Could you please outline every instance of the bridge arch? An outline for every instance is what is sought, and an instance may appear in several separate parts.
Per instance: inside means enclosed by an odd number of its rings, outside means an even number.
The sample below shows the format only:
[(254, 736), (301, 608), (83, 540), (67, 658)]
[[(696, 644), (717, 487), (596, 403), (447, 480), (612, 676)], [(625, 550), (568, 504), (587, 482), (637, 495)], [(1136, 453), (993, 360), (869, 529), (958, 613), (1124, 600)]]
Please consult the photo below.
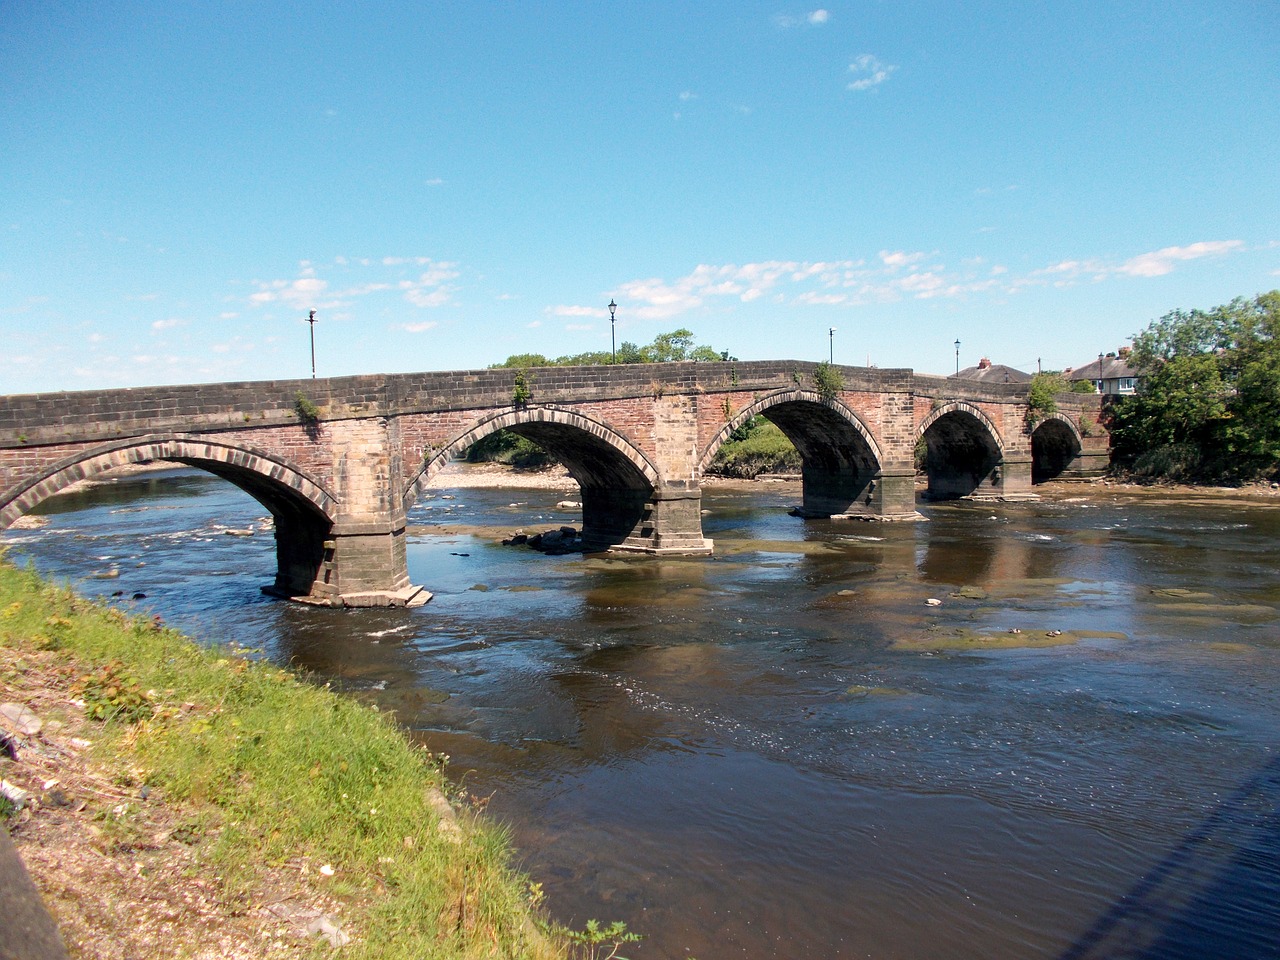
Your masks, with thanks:
[(700, 475), (708, 468), (720, 448), (738, 428), (755, 416), (762, 416), (775, 424), (799, 451), (802, 461), (803, 501), (801, 512), (806, 516), (821, 517), (855, 514), (874, 515), (879, 510), (875, 492), (883, 461), (880, 444), (858, 415), (838, 398), (825, 397), (816, 392), (802, 389), (786, 389), (763, 395), (734, 415), (702, 452), (698, 467)]
[(589, 550), (616, 548), (649, 549), (654, 539), (655, 500), (666, 499), (662, 474), (645, 454), (621, 434), (603, 422), (563, 408), (531, 405), (487, 416), (434, 452), (407, 484), (403, 500), (406, 511), (417, 500), (433, 477), (447, 464), (477, 442), (499, 430), (506, 430), (535, 442), (563, 464), (581, 488), (583, 519), (582, 539)]
[(155, 460), (172, 461), (207, 471), (236, 485), (258, 501), (274, 518), (277, 558), (276, 591), (290, 595), (310, 595), (322, 579), (326, 541), (333, 526), (336, 498), (316, 478), (275, 454), (243, 445), (234, 445), (214, 438), (179, 435), (152, 435), (89, 448), (51, 464), (35, 476), (0, 495), (0, 529), (4, 529), (41, 502), (78, 481), (92, 478), (125, 465)]
[(994, 423), (981, 409), (965, 401), (950, 401), (937, 406), (920, 424), (916, 431), (917, 445), (922, 439), (925, 445), (925, 468), (928, 478), (927, 498), (936, 500), (960, 498), (978, 493), (984, 487), (998, 487), (1000, 482), (999, 469), (1004, 459), (1004, 447), (999, 430)]
[(1043, 483), (1062, 475), (1077, 461), (1083, 451), (1083, 438), (1075, 423), (1068, 417), (1058, 412), (1047, 414), (1036, 426), (1031, 435), (1032, 465), (1032, 484)]

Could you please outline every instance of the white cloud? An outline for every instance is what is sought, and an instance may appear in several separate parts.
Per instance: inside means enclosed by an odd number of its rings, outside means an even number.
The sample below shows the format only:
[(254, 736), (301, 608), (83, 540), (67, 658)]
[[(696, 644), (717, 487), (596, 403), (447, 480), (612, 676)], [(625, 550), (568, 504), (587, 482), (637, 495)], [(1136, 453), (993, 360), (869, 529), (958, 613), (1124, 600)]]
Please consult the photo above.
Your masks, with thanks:
[(902, 251), (889, 251), (881, 250), (878, 255), (882, 263), (887, 267), (893, 268), (911, 265), (924, 259), (925, 254), (918, 252), (909, 253)]
[(449, 302), (458, 288), (446, 282), (459, 277), (454, 263), (436, 262), (426, 259), (425, 263), (431, 266), (414, 281), (402, 281), (399, 286), (404, 292), (404, 299), (416, 306), (423, 308), (439, 307)]
[(438, 326), (437, 322), (431, 321), (410, 323), (399, 325), (398, 328), (407, 332), (416, 334), (425, 332)]
[(415, 306), (422, 308), (433, 308), (442, 306), (451, 300), (451, 289), (442, 287), (429, 288), (406, 281), (400, 285), (404, 292), (404, 299)]
[(1117, 264), (1097, 258), (1063, 260), (1031, 273), (1017, 283), (1022, 286), (1050, 283), (1058, 287), (1071, 286), (1078, 282), (1099, 282), (1115, 276), (1142, 278), (1160, 277), (1173, 272), (1180, 263), (1208, 257), (1221, 257), (1244, 250), (1247, 246), (1240, 240), (1202, 241), (1183, 246), (1172, 246), (1137, 255)]
[[(439, 307), (451, 301), (457, 287), (448, 283), (459, 276), (456, 264), (421, 256), (387, 256), (377, 260), (338, 256), (325, 272), (337, 272), (353, 282), (339, 289), (331, 289), (330, 281), (318, 275), (319, 269), (308, 261), (301, 262), (299, 278), (291, 280), (253, 281), (258, 290), (249, 296), (249, 302), (257, 307), (278, 302), (297, 310), (318, 309), (329, 311), (345, 310), (349, 312), (329, 314), (331, 319), (345, 319), (354, 316), (350, 311), (353, 301), (390, 292), (399, 292), (403, 299), (419, 308)], [(416, 277), (406, 278), (404, 267), (422, 268)]]
[(292, 281), (279, 280), (267, 282), (254, 281), (259, 288), (258, 292), (251, 295), (249, 299), (254, 304), (260, 305), (265, 303), (280, 302), (296, 308), (315, 307), (317, 300), (327, 288), (327, 282), (304, 272), (304, 276)]
[(178, 327), (184, 325), (186, 321), (176, 318), (167, 319), (154, 321), (151, 325), (152, 331), (161, 331)]
[(864, 91), (875, 87), (887, 81), (892, 73), (898, 69), (896, 65), (884, 64), (872, 54), (862, 54), (849, 67), (849, 72), (856, 75), (857, 79), (848, 84), (848, 89), (854, 91)]
[(817, 9), (803, 15), (780, 14), (774, 17), (774, 22), (780, 29), (788, 29), (805, 26), (820, 26), (828, 22), (830, 15), (826, 9)]
[(1176, 246), (1163, 248), (1157, 251), (1142, 254), (1127, 261), (1116, 268), (1118, 273), (1130, 276), (1143, 277), (1152, 277), (1165, 275), (1173, 271), (1177, 263), (1212, 256), (1221, 256), (1241, 250), (1245, 246), (1241, 240), (1199, 242), (1180, 247)]

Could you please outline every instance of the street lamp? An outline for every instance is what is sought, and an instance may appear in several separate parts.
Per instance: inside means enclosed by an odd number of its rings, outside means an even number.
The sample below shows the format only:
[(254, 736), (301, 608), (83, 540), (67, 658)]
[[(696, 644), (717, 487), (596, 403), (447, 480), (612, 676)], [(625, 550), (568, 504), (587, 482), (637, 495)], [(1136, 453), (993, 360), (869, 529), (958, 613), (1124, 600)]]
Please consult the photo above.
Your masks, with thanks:
[(316, 320), (316, 311), (312, 309), (309, 313), (308, 321), (310, 325), (311, 362), (312, 379), (315, 379), (316, 375), (315, 354), (314, 327)]
[(954, 343), (955, 351), (956, 373), (958, 376), (959, 368), (959, 354), (961, 342), (958, 338)]
[(829, 330), (829, 363), (834, 364), (834, 333), (837, 328), (831, 327)]
[(611, 322), (611, 334), (612, 362), (616, 364), (616, 315), (617, 304), (611, 299), (608, 308), (610, 312)]

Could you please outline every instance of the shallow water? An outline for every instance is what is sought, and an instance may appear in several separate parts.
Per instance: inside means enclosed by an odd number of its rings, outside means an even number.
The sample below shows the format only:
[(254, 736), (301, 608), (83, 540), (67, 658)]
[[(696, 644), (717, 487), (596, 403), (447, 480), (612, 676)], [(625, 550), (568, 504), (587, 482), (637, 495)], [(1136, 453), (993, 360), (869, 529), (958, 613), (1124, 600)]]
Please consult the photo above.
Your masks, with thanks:
[(544, 886), (552, 911), (565, 922), (620, 919), (647, 936), (630, 957), (1134, 958), (1278, 956), (1280, 876), (1280, 584), (1275, 557), (1280, 511), (1264, 506), (1074, 497), (1034, 504), (926, 504), (927, 523), (806, 522), (786, 515), (796, 490), (707, 491), (704, 524), (717, 556), (684, 560), (548, 557), (495, 542), (516, 529), (541, 530), (579, 519), (554, 508), (559, 492), (441, 489), (411, 512), (410, 576), (436, 593), (420, 610), (327, 611), (277, 602), (258, 592), (275, 574), (272, 535), (227, 536), (264, 512), (227, 483), (193, 472), (119, 481), (47, 503), (48, 527), (3, 534), (12, 551), (88, 593), (110, 595), (208, 640), (242, 642), (393, 710), (414, 736), (451, 755), (453, 775), (511, 826), (525, 866)]

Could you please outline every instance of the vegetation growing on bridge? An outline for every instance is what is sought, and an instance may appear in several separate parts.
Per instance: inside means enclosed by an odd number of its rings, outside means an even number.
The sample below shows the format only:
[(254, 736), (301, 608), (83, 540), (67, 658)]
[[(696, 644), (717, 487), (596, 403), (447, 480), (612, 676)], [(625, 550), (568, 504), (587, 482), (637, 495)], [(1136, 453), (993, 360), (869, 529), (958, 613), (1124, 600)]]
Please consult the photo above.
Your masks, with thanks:
[(1118, 402), (1113, 409), (1111, 427), (1116, 463), (1138, 475), (1196, 481), (1245, 481), (1280, 476), (1280, 289), (1249, 299), (1239, 298), (1210, 310), (1171, 311), (1134, 337), (1130, 363), (1143, 373), (1137, 395)]
[(1094, 388), (1091, 381), (1081, 381), (1069, 382), (1061, 371), (1042, 371), (1033, 375), (1029, 387), (1026, 423), (1028, 431), (1032, 431), (1044, 419), (1058, 410), (1056, 395), (1071, 392), (1093, 394)]
[(825, 400), (832, 400), (843, 390), (844, 386), (843, 378), (838, 368), (824, 360), (817, 365), (812, 375), (815, 388), (821, 397)]

